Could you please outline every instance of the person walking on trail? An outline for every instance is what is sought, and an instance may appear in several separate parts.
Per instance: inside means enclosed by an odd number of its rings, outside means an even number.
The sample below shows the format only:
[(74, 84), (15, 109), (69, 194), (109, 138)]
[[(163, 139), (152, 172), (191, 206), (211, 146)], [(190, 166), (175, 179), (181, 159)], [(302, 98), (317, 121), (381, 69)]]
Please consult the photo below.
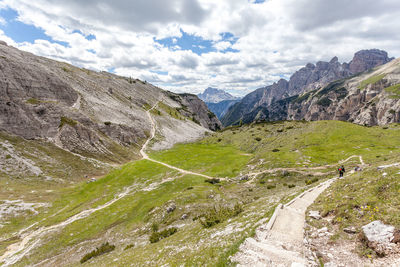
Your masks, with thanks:
[(338, 168), (339, 176), (339, 177), (343, 177), (345, 170), (344, 166), (342, 164), (342, 166)]

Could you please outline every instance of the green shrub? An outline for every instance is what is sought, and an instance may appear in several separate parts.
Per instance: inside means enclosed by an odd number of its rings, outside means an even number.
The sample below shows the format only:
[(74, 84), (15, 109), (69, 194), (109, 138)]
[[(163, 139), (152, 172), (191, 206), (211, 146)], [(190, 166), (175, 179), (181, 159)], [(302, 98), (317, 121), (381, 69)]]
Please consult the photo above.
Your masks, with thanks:
[(312, 178), (314, 179), (309, 179), (305, 181), (306, 185), (310, 185), (318, 181), (318, 178)]
[(109, 121), (107, 121), (103, 123), (107, 126), (110, 126), (112, 123)]
[(85, 255), (83, 257), (80, 261), (80, 263), (83, 263), (89, 260), (94, 257), (96, 257), (109, 252), (113, 251), (115, 248), (115, 246), (114, 245), (110, 245), (107, 241), (106, 243), (104, 243), (98, 248), (97, 248), (89, 253), (88, 253)]
[(275, 189), (276, 187), (276, 185), (274, 184), (269, 184), (268, 186), (267, 184), (267, 189)]
[(151, 227), (151, 228), (153, 232), (157, 232), (159, 230), (159, 226), (158, 223), (153, 223)]
[(279, 152), (280, 150), (275, 148), (275, 149), (272, 150), (272, 152)]
[(176, 233), (177, 232), (177, 228), (173, 227), (164, 230), (160, 232), (154, 232), (151, 234), (149, 239), (151, 243), (155, 243), (162, 239), (166, 238)]
[(332, 102), (328, 97), (324, 97), (320, 99), (317, 103), (319, 105), (326, 107), (328, 107)]
[(255, 139), (256, 141), (260, 141), (263, 140), (259, 137), (256, 137)]
[(220, 223), (232, 217), (236, 216), (242, 212), (243, 210), (242, 206), (238, 203), (237, 202), (233, 208), (227, 207), (214, 207), (204, 214), (200, 216), (200, 223), (204, 226), (202, 227), (208, 228)]
[(134, 244), (130, 244), (126, 246), (124, 250), (126, 250), (134, 247)]
[(215, 184), (220, 183), (220, 179), (216, 178), (209, 178), (204, 181), (211, 184)]
[(26, 100), (26, 103), (34, 105), (40, 104), (42, 102), (40, 100), (33, 98), (29, 98), (31, 99)]
[(290, 184), (289, 183), (288, 188), (293, 188), (297, 185), (291, 184)]
[(285, 131), (282, 129), (278, 129), (277, 132), (281, 133), (281, 132)]
[(61, 119), (60, 123), (59, 128), (61, 128), (65, 125), (68, 125), (73, 126), (77, 125), (77, 121), (74, 120), (70, 118), (62, 116)]
[(5, 157), (5, 159), (11, 159), (11, 155), (7, 154)]

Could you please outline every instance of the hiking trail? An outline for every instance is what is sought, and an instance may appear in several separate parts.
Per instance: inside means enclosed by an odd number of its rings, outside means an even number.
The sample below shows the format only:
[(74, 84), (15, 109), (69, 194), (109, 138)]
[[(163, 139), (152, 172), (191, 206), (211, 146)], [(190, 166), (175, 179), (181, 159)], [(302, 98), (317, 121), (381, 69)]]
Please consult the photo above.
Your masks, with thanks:
[[(262, 225), (256, 230), (256, 234), (254, 238), (247, 238), (244, 243), (240, 246), (239, 252), (234, 255), (231, 260), (238, 263), (238, 266), (307, 266), (307, 261), (304, 255), (305, 248), (303, 238), (305, 222), (305, 213), (307, 209), (323, 191), (325, 191), (332, 183), (338, 179), (335, 177), (307, 190), (285, 205), (279, 204), (267, 225)], [(365, 165), (361, 156), (352, 156), (347, 159), (340, 162), (341, 164), (355, 157), (359, 157), (360, 164)], [(353, 173), (353, 170), (347, 173)]]
[[(215, 178), (210, 176), (190, 171), (184, 170), (180, 168), (176, 167), (160, 161), (155, 160), (150, 158), (146, 152), (147, 147), (148, 145), (155, 136), (156, 130), (156, 123), (152, 116), (150, 112), (157, 106), (159, 102), (157, 102), (153, 107), (146, 111), (146, 113), (151, 123), (151, 129), (149, 138), (147, 139), (142, 148), (140, 152), (143, 158), (144, 159), (157, 163), (169, 168), (177, 171), (184, 174), (195, 175), (210, 179)], [(222, 179), (224, 178), (220, 178), (218, 179)]]

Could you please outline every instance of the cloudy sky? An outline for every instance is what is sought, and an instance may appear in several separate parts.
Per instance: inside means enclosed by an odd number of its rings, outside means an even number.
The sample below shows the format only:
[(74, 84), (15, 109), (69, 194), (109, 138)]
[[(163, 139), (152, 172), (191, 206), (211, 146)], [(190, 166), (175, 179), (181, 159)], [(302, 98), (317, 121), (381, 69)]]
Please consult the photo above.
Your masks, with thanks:
[(309, 62), (328, 60), (337, 55), (340, 61), (350, 61), (354, 52), (362, 49), (379, 48), (388, 51), (390, 56), (400, 57), (400, 0), (394, 0), (250, 0), (81, 0), (0, 0), (0, 38), (9, 44), (24, 50), (79, 66), (96, 70), (105, 70), (118, 74), (143, 79), (171, 91), (199, 93), (209, 86), (224, 89), (236, 95), (243, 95), (257, 88), (268, 85), (282, 77), (286, 78), (297, 69)]

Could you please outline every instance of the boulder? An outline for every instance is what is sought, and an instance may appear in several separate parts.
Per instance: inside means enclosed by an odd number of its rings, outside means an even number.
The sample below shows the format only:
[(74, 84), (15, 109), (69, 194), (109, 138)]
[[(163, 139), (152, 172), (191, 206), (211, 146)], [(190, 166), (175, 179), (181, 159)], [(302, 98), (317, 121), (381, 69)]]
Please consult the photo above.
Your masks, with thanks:
[(362, 239), (366, 244), (366, 245), (375, 251), (378, 255), (383, 256), (392, 253), (394, 248), (395, 244), (391, 243), (394, 239), (395, 229), (393, 226), (383, 224), (381, 221), (374, 221), (362, 227)]
[(374, 221), (362, 227), (362, 230), (365, 236), (369, 242), (385, 243), (389, 243), (393, 240), (394, 236), (395, 228), (392, 226), (383, 224), (382, 222), (378, 220), (379, 221)]

